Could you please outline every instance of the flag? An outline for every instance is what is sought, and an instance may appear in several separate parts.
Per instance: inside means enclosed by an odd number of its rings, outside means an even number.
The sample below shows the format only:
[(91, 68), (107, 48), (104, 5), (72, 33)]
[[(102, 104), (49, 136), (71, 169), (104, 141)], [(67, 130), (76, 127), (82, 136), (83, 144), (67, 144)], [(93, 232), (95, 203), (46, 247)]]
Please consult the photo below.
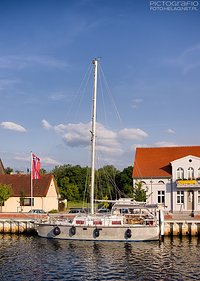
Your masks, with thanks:
[(39, 159), (36, 155), (32, 154), (32, 179), (40, 179), (40, 157)]

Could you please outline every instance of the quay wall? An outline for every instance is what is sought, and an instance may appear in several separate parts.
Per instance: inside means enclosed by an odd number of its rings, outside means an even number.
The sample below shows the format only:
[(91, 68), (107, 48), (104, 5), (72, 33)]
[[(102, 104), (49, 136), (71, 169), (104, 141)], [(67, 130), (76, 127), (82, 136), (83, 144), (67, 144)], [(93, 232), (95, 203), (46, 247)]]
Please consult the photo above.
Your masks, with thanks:
[(29, 220), (5, 220), (0, 219), (0, 233), (4, 233), (4, 234), (8, 233), (15, 234), (32, 234), (36, 233), (36, 228), (35, 230), (34, 222)]
[(65, 214), (42, 214), (22, 213), (0, 213), (0, 233), (4, 233), (4, 234), (8, 233), (19, 234), (36, 234), (36, 231), (34, 221), (47, 218), (48, 216), (55, 217), (56, 220), (56, 217), (69, 218), (73, 218), (74, 216), (75, 215)]
[(200, 236), (200, 221), (175, 221), (171, 220), (173, 221), (165, 221), (164, 224), (164, 236)]

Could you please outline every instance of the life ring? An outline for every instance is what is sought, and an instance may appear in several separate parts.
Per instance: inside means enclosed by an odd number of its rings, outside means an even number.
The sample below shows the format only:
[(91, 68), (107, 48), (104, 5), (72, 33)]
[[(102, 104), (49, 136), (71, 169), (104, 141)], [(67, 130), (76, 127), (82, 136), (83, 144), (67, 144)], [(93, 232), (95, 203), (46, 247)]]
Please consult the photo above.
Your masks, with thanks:
[(60, 229), (57, 225), (53, 230), (53, 234), (57, 236), (58, 235), (61, 233)]
[(127, 238), (131, 238), (132, 234), (132, 233), (131, 229), (127, 229), (125, 233), (125, 237)]
[(97, 229), (94, 229), (93, 234), (95, 238), (99, 237), (100, 234), (99, 229), (95, 228)]
[(76, 229), (75, 226), (72, 226), (70, 230), (70, 233), (73, 237), (76, 233)]

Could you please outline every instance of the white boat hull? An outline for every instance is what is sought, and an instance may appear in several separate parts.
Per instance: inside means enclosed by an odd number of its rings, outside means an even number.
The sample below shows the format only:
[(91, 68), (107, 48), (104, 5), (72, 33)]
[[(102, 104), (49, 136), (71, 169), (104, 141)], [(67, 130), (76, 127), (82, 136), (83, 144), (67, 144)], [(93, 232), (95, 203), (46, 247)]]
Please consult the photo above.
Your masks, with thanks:
[(159, 240), (160, 234), (159, 226), (132, 225), (114, 226), (81, 226), (63, 225), (47, 224), (43, 224), (38, 223), (37, 228), (38, 236), (46, 238), (63, 239), (67, 240), (102, 241), (123, 241), (127, 242), (136, 241), (150, 241)]

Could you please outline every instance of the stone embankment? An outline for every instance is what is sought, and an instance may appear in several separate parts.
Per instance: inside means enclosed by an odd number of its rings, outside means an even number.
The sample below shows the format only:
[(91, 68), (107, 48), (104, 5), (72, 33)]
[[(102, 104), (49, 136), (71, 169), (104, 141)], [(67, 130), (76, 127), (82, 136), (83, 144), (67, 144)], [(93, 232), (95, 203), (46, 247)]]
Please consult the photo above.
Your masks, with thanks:
[(164, 235), (167, 236), (200, 236), (200, 215), (198, 214), (195, 215), (195, 214), (192, 215), (188, 213), (175, 213), (171, 214), (165, 214), (165, 220)]
[[(22, 233), (27, 234), (32, 234), (36, 233), (35, 224), (33, 223), (37, 220), (44, 219), (48, 217), (49, 215), (45, 214), (41, 214), (23, 213), (0, 213), (0, 233), (14, 233), (18, 234)], [(59, 214), (59, 217), (60, 216), (69, 218), (71, 216), (68, 214)], [(51, 214), (50, 216), (54, 216), (54, 217), (58, 216), (58, 214)]]

